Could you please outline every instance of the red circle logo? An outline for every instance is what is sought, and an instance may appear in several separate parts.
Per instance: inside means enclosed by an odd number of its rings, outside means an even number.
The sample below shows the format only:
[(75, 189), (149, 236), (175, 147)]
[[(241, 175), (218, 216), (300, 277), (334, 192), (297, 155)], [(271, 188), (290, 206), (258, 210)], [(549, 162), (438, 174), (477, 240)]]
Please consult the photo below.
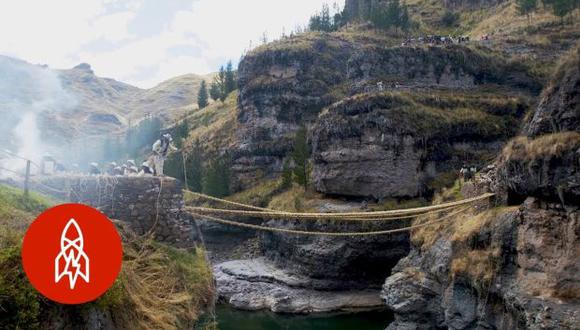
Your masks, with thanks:
[(121, 268), (122, 260), (122, 246), (120, 237), (113, 223), (99, 211), (89, 206), (78, 204), (64, 204), (46, 210), (31, 224), (24, 237), (22, 248), (22, 259), (24, 271), (33, 286), (46, 297), (54, 301), (65, 304), (79, 304), (95, 300), (109, 289), (113, 284)]

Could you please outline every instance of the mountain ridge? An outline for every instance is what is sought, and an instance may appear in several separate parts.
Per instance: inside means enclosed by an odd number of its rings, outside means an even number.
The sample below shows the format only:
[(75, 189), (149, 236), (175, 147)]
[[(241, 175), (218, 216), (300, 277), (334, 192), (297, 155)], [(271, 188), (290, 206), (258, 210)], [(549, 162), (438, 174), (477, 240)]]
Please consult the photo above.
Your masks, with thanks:
[[(96, 75), (89, 64), (81, 63), (69, 69), (53, 69), (46, 65), (34, 64), (17, 58), (0, 55), (0, 60), (6, 65), (14, 65), (33, 74), (45, 70), (56, 75), (63, 90), (75, 99), (75, 104), (61, 111), (41, 111), (45, 122), (49, 122), (56, 131), (48, 134), (48, 139), (63, 137), (58, 131), (71, 129), (79, 135), (101, 135), (111, 133), (120, 133), (130, 126), (144, 118), (150, 116), (158, 117), (167, 125), (190, 110), (194, 108), (198, 90), (202, 80), (212, 80), (213, 74), (201, 75), (190, 73), (168, 79), (148, 89), (143, 89), (115, 79)], [(28, 102), (27, 98), (33, 95), (25, 94), (21, 90), (13, 93), (12, 98), (24, 103)], [(55, 127), (58, 123), (63, 127)]]

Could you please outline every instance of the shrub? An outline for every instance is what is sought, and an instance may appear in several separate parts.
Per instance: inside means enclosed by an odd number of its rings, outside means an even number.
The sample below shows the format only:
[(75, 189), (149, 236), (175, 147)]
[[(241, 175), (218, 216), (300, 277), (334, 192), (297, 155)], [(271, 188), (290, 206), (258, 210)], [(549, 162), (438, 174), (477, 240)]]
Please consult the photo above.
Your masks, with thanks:
[(448, 27), (457, 26), (459, 21), (459, 14), (451, 11), (446, 11), (441, 18), (441, 24)]

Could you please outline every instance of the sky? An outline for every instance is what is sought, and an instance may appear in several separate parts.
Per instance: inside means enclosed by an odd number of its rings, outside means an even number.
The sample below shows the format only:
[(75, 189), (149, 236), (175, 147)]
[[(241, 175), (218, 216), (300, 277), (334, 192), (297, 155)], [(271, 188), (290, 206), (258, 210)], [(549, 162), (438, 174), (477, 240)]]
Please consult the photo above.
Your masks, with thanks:
[[(335, 0), (49, 0), (0, 0), (0, 54), (18, 58), (34, 64), (46, 64), (53, 68), (70, 68), (80, 63), (89, 63), (97, 75), (112, 78), (144, 88), (149, 88), (169, 78), (188, 73), (205, 74), (216, 71), (230, 58), (236, 65), (243, 51), (260, 44), (264, 32), (271, 39), (280, 35), (284, 29), (287, 33), (298, 25), (304, 26), (312, 14), (320, 10), (323, 3), (333, 4)], [(337, 0), (340, 5), (344, 5), (344, 0)]]

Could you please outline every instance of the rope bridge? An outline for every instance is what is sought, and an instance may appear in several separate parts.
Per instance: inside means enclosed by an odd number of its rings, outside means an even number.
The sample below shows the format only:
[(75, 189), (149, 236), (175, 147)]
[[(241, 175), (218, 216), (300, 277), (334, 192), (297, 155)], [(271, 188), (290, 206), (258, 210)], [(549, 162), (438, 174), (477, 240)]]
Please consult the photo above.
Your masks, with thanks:
[[(384, 211), (362, 212), (322, 213), (308, 213), (288, 212), (259, 207), (230, 201), (190, 191), (195, 196), (204, 200), (212, 201), (242, 209), (233, 209), (198, 207), (185, 207), (186, 211), (199, 218), (218, 223), (257, 230), (302, 235), (335, 236), (358, 236), (381, 235), (408, 231), (419, 228), (443, 222), (452, 219), (457, 215), (465, 212), (471, 208), (474, 203), (488, 199), (495, 194), (487, 193), (472, 198), (446, 203), (423, 207)], [(303, 221), (331, 220), (335, 221), (354, 222), (383, 221), (390, 221), (414, 218), (420, 216), (443, 213), (448, 213), (440, 216), (437, 219), (401, 228), (385, 230), (360, 232), (334, 232), (298, 230), (265, 226), (237, 221), (222, 219), (215, 215), (249, 217), (267, 219), (291, 219)]]

